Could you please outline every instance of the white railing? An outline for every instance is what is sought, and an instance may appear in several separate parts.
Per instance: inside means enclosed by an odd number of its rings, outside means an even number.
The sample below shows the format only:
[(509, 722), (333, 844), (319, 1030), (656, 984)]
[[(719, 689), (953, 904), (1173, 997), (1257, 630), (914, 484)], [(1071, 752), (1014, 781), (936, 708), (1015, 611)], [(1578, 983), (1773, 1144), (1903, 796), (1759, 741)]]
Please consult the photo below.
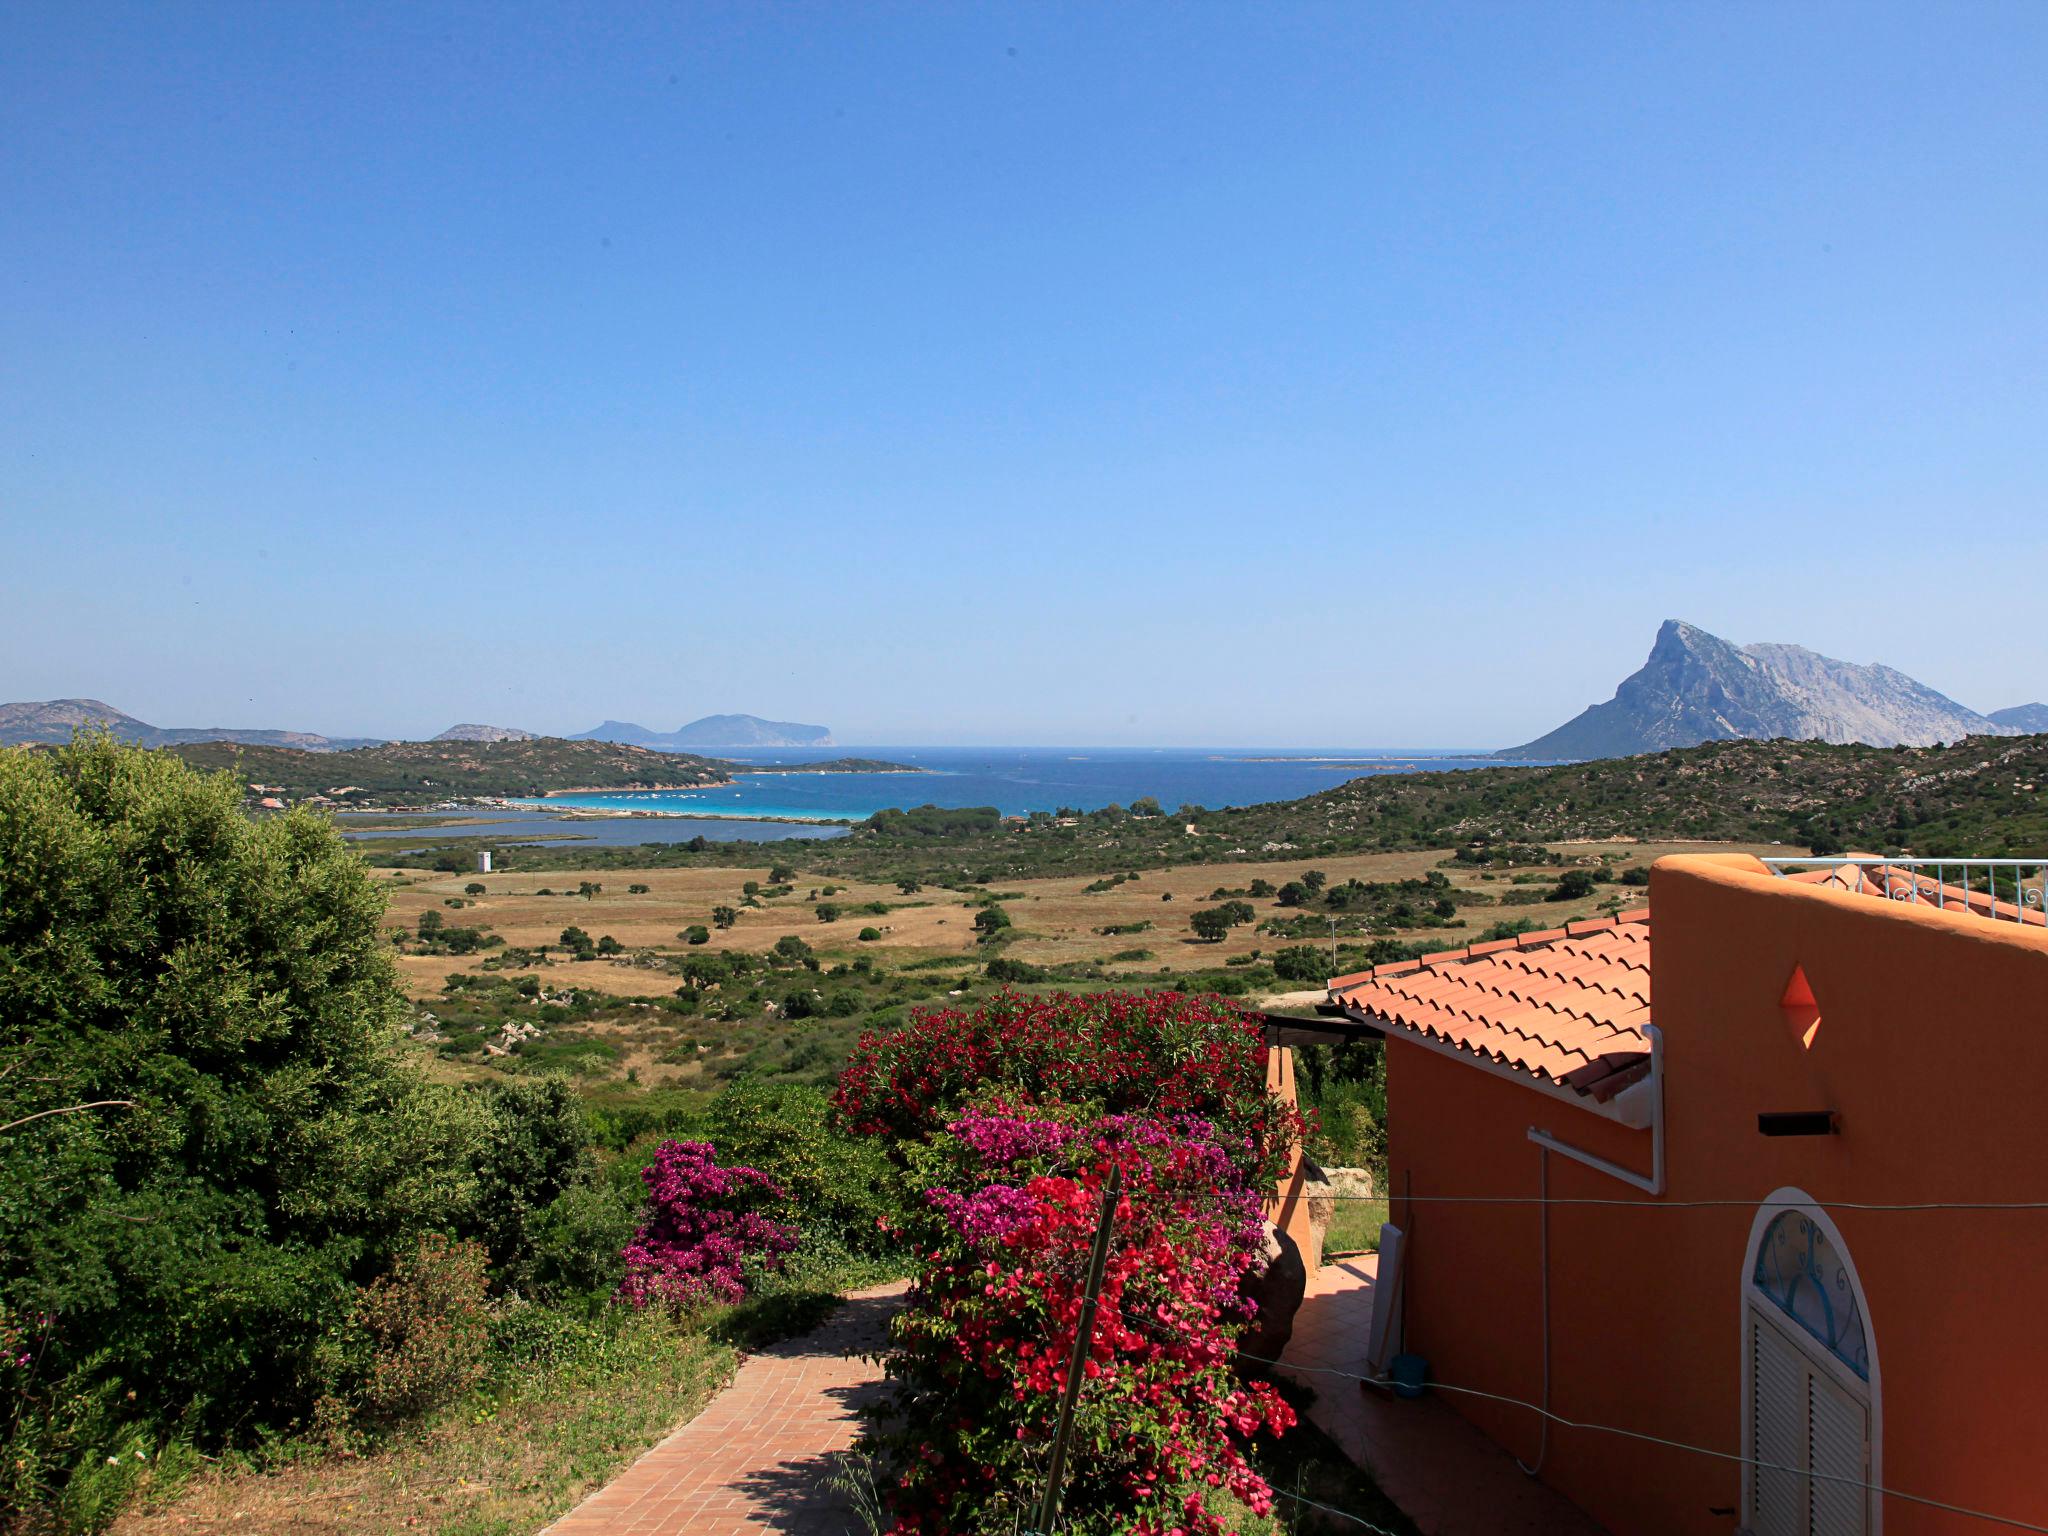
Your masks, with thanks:
[(1762, 860), (1777, 876), (1801, 876), (1810, 882), (1896, 901), (1910, 902), (2002, 920), (2048, 927), (2048, 859), (1815, 856), (1769, 857)]

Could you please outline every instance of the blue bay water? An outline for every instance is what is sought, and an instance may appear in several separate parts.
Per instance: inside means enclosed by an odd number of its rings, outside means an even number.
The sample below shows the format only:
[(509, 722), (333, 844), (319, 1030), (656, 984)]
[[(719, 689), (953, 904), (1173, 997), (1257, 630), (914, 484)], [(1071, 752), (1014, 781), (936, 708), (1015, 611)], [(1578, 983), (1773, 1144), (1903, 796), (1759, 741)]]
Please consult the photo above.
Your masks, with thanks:
[(734, 784), (695, 790), (627, 791), (551, 796), (533, 806), (728, 818), (762, 817), (793, 821), (860, 820), (884, 808), (993, 806), (1009, 816), (1068, 808), (1087, 811), (1151, 796), (1170, 812), (1185, 804), (1217, 809), (1299, 798), (1364, 775), (1499, 766), (1495, 761), (1468, 753), (1233, 749), (948, 748), (876, 746), (871, 747), (719, 753), (732, 762), (801, 762), (855, 755), (890, 760), (926, 770), (915, 774), (807, 773), (740, 774)]

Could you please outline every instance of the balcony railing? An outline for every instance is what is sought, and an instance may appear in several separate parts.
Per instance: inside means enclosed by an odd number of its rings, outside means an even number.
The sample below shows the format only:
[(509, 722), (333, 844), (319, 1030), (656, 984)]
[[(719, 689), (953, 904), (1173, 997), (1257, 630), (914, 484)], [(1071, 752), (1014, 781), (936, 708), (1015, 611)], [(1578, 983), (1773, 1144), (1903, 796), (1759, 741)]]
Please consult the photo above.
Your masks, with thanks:
[(1864, 856), (1767, 857), (1762, 861), (1777, 875), (1872, 896), (2048, 928), (2048, 859), (1975, 858), (1955, 859)]

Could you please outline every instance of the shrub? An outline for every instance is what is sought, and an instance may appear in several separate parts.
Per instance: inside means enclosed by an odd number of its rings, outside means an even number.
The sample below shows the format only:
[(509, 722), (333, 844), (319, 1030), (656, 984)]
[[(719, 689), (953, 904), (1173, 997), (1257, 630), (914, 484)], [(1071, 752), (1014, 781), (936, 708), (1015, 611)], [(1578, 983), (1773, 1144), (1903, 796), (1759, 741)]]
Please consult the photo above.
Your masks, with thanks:
[(773, 1267), (796, 1242), (795, 1231), (765, 1214), (763, 1209), (787, 1198), (780, 1186), (752, 1166), (719, 1167), (711, 1143), (664, 1141), (642, 1174), (648, 1193), (640, 1229), (624, 1249), (625, 1275), (619, 1287), (620, 1298), (636, 1306), (686, 1307), (707, 1301), (734, 1303), (745, 1294), (748, 1269), (760, 1266)]
[(719, 1094), (708, 1110), (706, 1129), (727, 1158), (754, 1167), (781, 1189), (779, 1198), (764, 1208), (777, 1219), (800, 1228), (806, 1246), (824, 1238), (853, 1253), (876, 1254), (888, 1251), (890, 1242), (877, 1223), (896, 1209), (890, 1194), (891, 1168), (874, 1138), (842, 1135), (831, 1126), (830, 1099), (822, 1089), (804, 1084), (741, 1077)]
[(1105, 1182), (1114, 1167), (1124, 1182), (1085, 1363), (1091, 1387), (1078, 1398), (1077, 1439), (1088, 1450), (1071, 1461), (1062, 1506), (1063, 1528), (1083, 1533), (1165, 1531), (1220, 1536), (1232, 1499), (1265, 1516), (1274, 1496), (1231, 1437), (1290, 1427), (1295, 1415), (1272, 1386), (1238, 1381), (1229, 1363), (1238, 1328), (1251, 1311), (1240, 1286), (1263, 1263), (1258, 1198), (1210, 1122), (1194, 1117), (1162, 1122), (1132, 1117), (1021, 1116), (994, 1110), (963, 1115), (926, 1152), (926, 1209), (908, 1223), (919, 1252), (928, 1256), (895, 1330), (887, 1368), (896, 1392), (876, 1439), (896, 1472), (891, 1506), (899, 1533), (970, 1532), (1006, 1536), (1030, 1518), (1066, 1379)]
[(485, 1300), (487, 1259), (480, 1244), (452, 1241), (439, 1234), (426, 1234), (414, 1252), (359, 1294), (349, 1324), (348, 1363), (361, 1371), (347, 1404), (348, 1419), (366, 1428), (383, 1429), (418, 1419), (462, 1397), (482, 1378), (488, 1334)]
[(831, 923), (836, 921), (842, 913), (840, 907), (835, 903), (820, 901), (815, 909), (815, 915), (817, 920), (822, 923)]
[(711, 934), (705, 925), (692, 925), (681, 931), (679, 935), (687, 944), (695, 946), (708, 943)]

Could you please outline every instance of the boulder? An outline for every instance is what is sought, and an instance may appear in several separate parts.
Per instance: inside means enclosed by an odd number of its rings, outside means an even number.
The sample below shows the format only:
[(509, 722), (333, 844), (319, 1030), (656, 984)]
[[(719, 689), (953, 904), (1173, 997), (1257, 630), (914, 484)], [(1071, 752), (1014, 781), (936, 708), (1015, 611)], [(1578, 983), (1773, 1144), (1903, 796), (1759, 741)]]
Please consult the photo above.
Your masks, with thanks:
[(1244, 1282), (1243, 1295), (1258, 1308), (1238, 1345), (1245, 1354), (1276, 1361), (1291, 1336), (1292, 1323), (1304, 1297), (1307, 1277), (1299, 1246), (1284, 1232), (1267, 1223), (1265, 1243), (1267, 1262), (1263, 1273)]

